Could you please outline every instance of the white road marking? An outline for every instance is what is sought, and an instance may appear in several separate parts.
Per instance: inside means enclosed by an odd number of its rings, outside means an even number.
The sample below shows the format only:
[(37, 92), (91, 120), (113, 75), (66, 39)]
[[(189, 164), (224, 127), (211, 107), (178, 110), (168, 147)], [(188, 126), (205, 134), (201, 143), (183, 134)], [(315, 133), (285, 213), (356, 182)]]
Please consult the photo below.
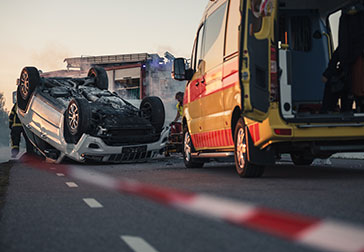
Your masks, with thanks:
[(91, 208), (103, 208), (103, 206), (96, 200), (92, 198), (84, 198), (83, 201)]
[(66, 182), (66, 185), (71, 188), (75, 188), (79, 186), (75, 183), (73, 182)]
[(62, 173), (56, 173), (56, 175), (61, 177), (66, 176)]
[(54, 167), (49, 168), (52, 170), (56, 170), (56, 168)]
[(143, 239), (139, 237), (131, 236), (121, 236), (121, 238), (130, 248), (136, 252), (159, 252), (149, 244)]

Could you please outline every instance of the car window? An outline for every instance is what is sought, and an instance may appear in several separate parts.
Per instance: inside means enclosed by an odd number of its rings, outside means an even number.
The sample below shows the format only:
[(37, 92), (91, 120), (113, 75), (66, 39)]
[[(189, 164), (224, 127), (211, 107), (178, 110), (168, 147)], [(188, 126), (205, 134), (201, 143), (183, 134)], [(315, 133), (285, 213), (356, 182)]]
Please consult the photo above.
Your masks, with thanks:
[(240, 9), (240, 1), (238, 0), (230, 0), (229, 3), (229, 9), (227, 21), (226, 39), (225, 46), (225, 56), (231, 55), (232, 54), (238, 51), (238, 45), (239, 25), (241, 21), (241, 17), (239, 7)]
[(206, 70), (208, 70), (222, 62), (223, 54), (223, 50), (225, 26), (225, 22), (226, 18), (225, 18), (227, 2), (222, 5), (214, 12), (207, 18), (205, 25), (205, 34), (204, 43), (203, 58), (206, 63)]

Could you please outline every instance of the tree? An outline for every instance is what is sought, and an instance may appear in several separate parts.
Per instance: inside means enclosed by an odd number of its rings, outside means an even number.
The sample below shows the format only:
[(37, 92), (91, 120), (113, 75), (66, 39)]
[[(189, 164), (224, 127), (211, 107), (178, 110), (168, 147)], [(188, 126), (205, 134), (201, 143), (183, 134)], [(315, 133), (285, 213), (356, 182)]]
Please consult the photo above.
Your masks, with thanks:
[(5, 100), (4, 93), (0, 92), (0, 146), (8, 146), (9, 144), (9, 136), (10, 132), (8, 126), (8, 113), (6, 109), (5, 108)]

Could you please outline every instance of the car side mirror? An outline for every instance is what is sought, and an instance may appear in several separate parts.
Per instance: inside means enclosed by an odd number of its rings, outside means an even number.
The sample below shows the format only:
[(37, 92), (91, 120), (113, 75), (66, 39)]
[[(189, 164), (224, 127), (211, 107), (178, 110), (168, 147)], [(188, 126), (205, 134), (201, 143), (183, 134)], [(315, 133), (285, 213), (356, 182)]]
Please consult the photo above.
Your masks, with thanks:
[(186, 71), (186, 60), (183, 58), (177, 58), (175, 59), (174, 59), (172, 71), (172, 78), (174, 78), (175, 80), (179, 80), (181, 81), (189, 79), (187, 78), (189, 74), (188, 75), (188, 71)]

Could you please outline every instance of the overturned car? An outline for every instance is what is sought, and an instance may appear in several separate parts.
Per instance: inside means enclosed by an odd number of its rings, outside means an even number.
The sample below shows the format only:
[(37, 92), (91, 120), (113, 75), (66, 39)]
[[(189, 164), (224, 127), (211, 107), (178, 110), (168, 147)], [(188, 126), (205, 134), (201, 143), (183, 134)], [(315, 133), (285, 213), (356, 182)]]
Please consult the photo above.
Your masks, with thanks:
[(153, 157), (163, 149), (168, 134), (163, 128), (165, 117), (164, 105), (158, 97), (147, 97), (142, 100), (139, 109), (118, 95), (107, 90), (108, 86), (107, 74), (103, 68), (94, 67), (89, 70), (87, 78), (53, 77), (41, 77), (38, 70), (34, 67), (25, 67), (22, 71), (18, 85), (17, 94), (18, 115), (28, 138), (37, 150), (48, 159), (58, 162), (62, 161), (65, 157), (81, 162), (90, 161), (118, 163), (140, 161)]

